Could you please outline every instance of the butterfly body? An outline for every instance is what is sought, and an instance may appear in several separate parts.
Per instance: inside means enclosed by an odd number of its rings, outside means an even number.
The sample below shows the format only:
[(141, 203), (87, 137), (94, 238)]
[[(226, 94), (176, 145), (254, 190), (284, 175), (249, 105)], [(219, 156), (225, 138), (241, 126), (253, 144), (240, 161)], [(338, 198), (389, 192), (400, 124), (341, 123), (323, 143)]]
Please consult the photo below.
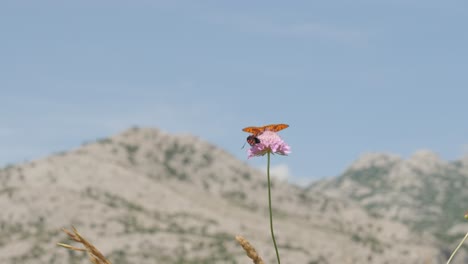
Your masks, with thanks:
[(260, 143), (260, 140), (254, 135), (249, 135), (247, 138), (247, 142), (250, 146), (254, 146), (256, 144)]

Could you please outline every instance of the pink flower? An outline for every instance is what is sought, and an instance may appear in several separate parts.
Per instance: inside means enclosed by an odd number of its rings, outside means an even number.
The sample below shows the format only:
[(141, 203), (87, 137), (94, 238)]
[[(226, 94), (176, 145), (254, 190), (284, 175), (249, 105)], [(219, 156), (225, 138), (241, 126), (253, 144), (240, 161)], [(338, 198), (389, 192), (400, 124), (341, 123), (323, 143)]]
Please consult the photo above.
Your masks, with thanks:
[(258, 156), (262, 156), (268, 153), (278, 154), (283, 155), (287, 155), (291, 153), (290, 146), (285, 143), (277, 133), (272, 131), (267, 130), (256, 137), (259, 139), (260, 143), (254, 144), (248, 151), (248, 158)]

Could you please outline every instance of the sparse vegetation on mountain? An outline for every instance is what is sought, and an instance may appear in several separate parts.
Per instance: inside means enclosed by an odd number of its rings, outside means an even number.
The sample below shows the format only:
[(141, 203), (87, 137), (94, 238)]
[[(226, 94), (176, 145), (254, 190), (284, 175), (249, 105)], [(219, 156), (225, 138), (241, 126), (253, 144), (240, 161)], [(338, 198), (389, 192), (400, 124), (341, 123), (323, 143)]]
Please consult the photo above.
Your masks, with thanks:
[[(152, 264), (157, 263), (245, 263), (249, 260), (234, 239), (236, 234), (246, 234), (266, 263), (274, 263), (276, 259), (265, 220), (269, 214), (265, 200), (267, 185), (265, 175), (220, 149), (190, 135), (171, 135), (155, 129), (140, 128), (126, 131), (108, 139), (88, 144), (62, 154), (0, 169), (0, 263), (10, 264), (17, 263), (53, 264), (64, 263), (83, 264), (89, 262), (85, 254), (55, 247), (56, 242), (66, 242), (66, 237), (59, 229), (65, 226), (74, 226), (99, 248), (113, 264), (124, 263)], [(383, 166), (382, 174), (369, 186), (359, 181), (358, 171), (364, 171), (369, 161), (359, 161), (351, 166), (347, 172), (354, 171), (353, 180), (345, 173), (342, 178), (321, 181), (306, 189), (273, 179), (274, 189), (275, 230), (282, 259), (288, 263), (435, 263), (444, 263), (468, 229), (467, 224), (453, 214), (466, 204), (465, 195), (468, 161), (446, 162), (424, 155), (406, 160), (396, 157), (383, 155), (369, 162), (375, 167)], [(451, 264), (465, 263), (464, 246), (457, 254)], [(137, 150), (131, 151), (132, 161), (126, 148), (121, 146), (137, 146)], [(435, 231), (445, 232), (451, 239), (441, 238)], [(171, 152), (171, 159), (167, 159), (166, 152)]]

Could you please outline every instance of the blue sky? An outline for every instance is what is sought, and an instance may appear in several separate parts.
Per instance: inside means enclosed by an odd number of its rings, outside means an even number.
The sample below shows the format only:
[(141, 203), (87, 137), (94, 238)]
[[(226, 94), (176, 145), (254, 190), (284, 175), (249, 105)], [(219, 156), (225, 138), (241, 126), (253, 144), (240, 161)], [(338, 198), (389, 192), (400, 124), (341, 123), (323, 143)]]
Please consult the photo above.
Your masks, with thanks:
[[(297, 1), (293, 3), (278, 1), (84, 1), (1, 1), (0, 6), (0, 105), (0, 165), (36, 159), (56, 152), (74, 148), (85, 142), (115, 134), (133, 125), (156, 127), (171, 133), (191, 133), (220, 146), (240, 159), (246, 160), (245, 151), (240, 149), (247, 135), (240, 130), (246, 126), (274, 123), (288, 123), (291, 127), (280, 133), (292, 147), (293, 153), (288, 157), (274, 157), (274, 164), (289, 172), (294, 182), (340, 174), (354, 160), (365, 152), (388, 152), (407, 157), (419, 149), (431, 149), (445, 159), (456, 159), (467, 153), (468, 67), (468, 4), (464, 1)], [(247, 161), (254, 166), (263, 166), (264, 158)]]

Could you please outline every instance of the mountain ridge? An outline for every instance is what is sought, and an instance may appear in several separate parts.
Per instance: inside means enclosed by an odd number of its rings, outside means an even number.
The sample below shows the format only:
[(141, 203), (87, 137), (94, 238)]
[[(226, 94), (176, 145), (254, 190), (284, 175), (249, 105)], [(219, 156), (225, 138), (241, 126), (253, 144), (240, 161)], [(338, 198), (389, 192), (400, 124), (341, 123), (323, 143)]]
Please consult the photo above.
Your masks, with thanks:
[[(242, 263), (248, 260), (234, 240), (235, 234), (242, 234), (252, 242), (266, 262), (273, 262), (275, 257), (269, 236), (266, 179), (265, 175), (217, 147), (193, 136), (169, 134), (156, 129), (144, 128), (133, 128), (122, 133), (87, 144), (79, 148), (31, 162), (0, 169), (0, 206), (4, 209), (0, 219), (0, 262), (5, 263), (87, 263), (86, 258), (54, 246), (56, 242), (64, 242), (65, 236), (59, 231), (61, 227), (74, 225), (116, 263)], [(272, 192), (276, 232), (282, 258), (287, 262), (308, 263), (423, 263), (426, 259), (438, 264), (444, 256), (430, 234), (415, 234), (404, 224), (380, 217), (375, 217), (356, 201), (317, 190), (305, 189), (279, 181), (273, 180)]]
[(444, 161), (433, 152), (426, 150), (422, 150), (415, 153), (405, 160), (399, 156), (377, 153), (367, 154), (358, 159), (341, 175), (337, 177), (316, 182), (307, 188), (312, 191), (320, 190), (330, 195), (344, 199), (351, 199), (359, 203), (370, 213), (384, 218), (401, 222), (417, 232), (427, 232), (436, 237), (441, 247), (454, 246), (464, 235), (468, 230), (463, 214), (467, 210), (464, 206), (468, 201), (468, 195), (465, 195), (463, 190), (468, 187), (468, 165), (465, 161), (466, 157), (453, 161)]

